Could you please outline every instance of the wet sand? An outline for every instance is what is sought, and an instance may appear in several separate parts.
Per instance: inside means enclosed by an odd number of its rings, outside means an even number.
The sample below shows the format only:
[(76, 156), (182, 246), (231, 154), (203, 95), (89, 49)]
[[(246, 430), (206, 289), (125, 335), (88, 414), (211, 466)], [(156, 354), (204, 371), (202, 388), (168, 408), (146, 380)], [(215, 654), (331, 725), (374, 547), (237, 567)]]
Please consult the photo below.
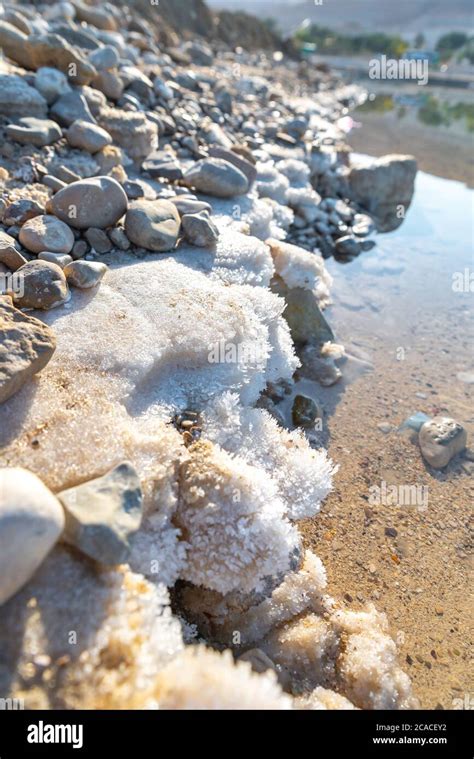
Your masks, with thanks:
[[(442, 471), (433, 470), (424, 463), (413, 432), (397, 432), (397, 427), (414, 412), (440, 413), (456, 417), (468, 430), (468, 445), (474, 446), (474, 385), (465, 381), (474, 378), (474, 335), (472, 313), (472, 293), (452, 291), (453, 273), (473, 266), (470, 251), (470, 205), (472, 193), (459, 184), (419, 174), (415, 199), (403, 226), (392, 234), (379, 236), (377, 248), (344, 267), (331, 259), (329, 266), (335, 276), (333, 291), (334, 304), (327, 313), (339, 341), (358, 359), (343, 366), (344, 381), (328, 389), (313, 384), (314, 393), (326, 411), (322, 440), (339, 468), (334, 489), (317, 518), (305, 521), (303, 531), (307, 545), (317, 552), (327, 568), (331, 592), (344, 598), (348, 607), (357, 609), (369, 600), (386, 613), (399, 648), (401, 662), (413, 680), (415, 692), (424, 708), (464, 708), (474, 700), (474, 687), (469, 678), (469, 645), (472, 611), (469, 599), (469, 520), (472, 508), (474, 463), (459, 455)], [(408, 504), (390, 505), (382, 495), (380, 504), (371, 503), (371, 487), (416, 486), (418, 497)], [(354, 367), (360, 376), (350, 383)]]

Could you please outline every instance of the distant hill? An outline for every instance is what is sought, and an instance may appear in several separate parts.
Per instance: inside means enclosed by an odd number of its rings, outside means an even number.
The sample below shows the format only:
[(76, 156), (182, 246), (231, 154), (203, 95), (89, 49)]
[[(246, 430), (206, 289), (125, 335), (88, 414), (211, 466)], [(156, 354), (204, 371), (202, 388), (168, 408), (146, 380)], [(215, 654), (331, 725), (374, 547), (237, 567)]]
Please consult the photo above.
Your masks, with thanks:
[(431, 43), (446, 31), (472, 31), (474, 24), (473, 0), (381, 0), (324, 0), (320, 6), (313, 0), (235, 0), (208, 0), (208, 4), (214, 9), (244, 10), (262, 19), (271, 17), (276, 20), (281, 31), (285, 34), (292, 33), (306, 18), (312, 22), (341, 32), (358, 34), (363, 31), (380, 31), (403, 35), (408, 39), (421, 31)]
[(128, 0), (128, 4), (134, 8), (146, 22), (150, 24), (157, 34), (160, 42), (174, 46), (181, 40), (195, 40), (199, 37), (221, 42), (232, 47), (241, 46), (249, 50), (283, 50), (291, 56), (296, 52), (290, 43), (282, 42), (280, 35), (274, 33), (268, 26), (253, 16), (241, 11), (235, 12), (225, 8), (221, 10), (209, 6), (204, 0), (160, 0), (156, 4), (146, 0)]

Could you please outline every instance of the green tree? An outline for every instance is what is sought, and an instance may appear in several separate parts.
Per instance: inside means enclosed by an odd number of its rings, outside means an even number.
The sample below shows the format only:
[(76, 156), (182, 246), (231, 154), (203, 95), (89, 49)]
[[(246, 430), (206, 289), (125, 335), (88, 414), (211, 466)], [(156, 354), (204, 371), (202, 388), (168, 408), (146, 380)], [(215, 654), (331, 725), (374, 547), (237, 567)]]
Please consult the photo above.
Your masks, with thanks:
[(437, 51), (443, 59), (449, 58), (457, 50), (468, 42), (468, 35), (462, 32), (451, 32), (440, 37), (436, 46)]

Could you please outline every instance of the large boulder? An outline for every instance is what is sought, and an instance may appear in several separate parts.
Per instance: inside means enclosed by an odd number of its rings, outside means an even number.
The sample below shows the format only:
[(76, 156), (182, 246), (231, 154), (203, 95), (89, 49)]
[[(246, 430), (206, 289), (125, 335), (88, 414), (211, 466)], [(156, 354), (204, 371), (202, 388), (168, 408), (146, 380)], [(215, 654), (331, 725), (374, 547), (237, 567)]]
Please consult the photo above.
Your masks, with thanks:
[(52, 329), (47, 325), (15, 308), (10, 297), (0, 296), (0, 404), (5, 401), (21, 389), (24, 384), (35, 374), (43, 369), (49, 362), (56, 348), (56, 340)]
[(74, 182), (65, 187), (55, 194), (51, 202), (52, 211), (57, 217), (71, 226), (80, 229), (95, 227), (101, 229), (114, 225), (126, 211), (128, 203), (127, 197), (122, 187), (115, 179), (105, 176), (99, 176)]
[(414, 185), (417, 169), (417, 164), (414, 156), (400, 155), (387, 155), (377, 159), (362, 157), (357, 159), (352, 163), (348, 176), (348, 195), (375, 218), (379, 231), (384, 232), (392, 231), (400, 226), (413, 197)]

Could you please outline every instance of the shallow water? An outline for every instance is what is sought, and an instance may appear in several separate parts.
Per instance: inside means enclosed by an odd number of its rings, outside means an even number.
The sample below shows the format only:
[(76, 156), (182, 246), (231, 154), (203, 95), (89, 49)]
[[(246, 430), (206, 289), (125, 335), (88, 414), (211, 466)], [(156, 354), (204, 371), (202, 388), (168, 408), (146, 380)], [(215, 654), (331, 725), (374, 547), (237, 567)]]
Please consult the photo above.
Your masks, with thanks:
[(421, 169), (437, 176), (465, 182), (469, 187), (474, 188), (474, 90), (449, 87), (437, 87), (430, 85), (421, 88), (414, 82), (398, 82), (389, 87), (387, 81), (376, 82), (372, 80), (369, 86), (369, 100), (352, 113), (356, 125), (348, 137), (353, 150), (379, 156), (389, 153), (415, 154)]
[[(344, 596), (348, 605), (357, 608), (369, 600), (386, 611), (401, 652), (402, 663), (414, 681), (416, 692), (424, 707), (456, 708), (474, 689), (468, 678), (468, 632), (472, 615), (469, 603), (469, 543), (468, 522), (472, 505), (474, 464), (461, 456), (455, 458), (446, 469), (438, 472), (424, 465), (413, 431), (397, 432), (404, 419), (417, 412), (447, 414), (459, 420), (468, 430), (468, 445), (473, 446), (474, 424), (474, 325), (472, 305), (474, 282), (470, 284), (473, 268), (472, 192), (460, 183), (419, 173), (414, 201), (402, 226), (393, 233), (377, 236), (377, 247), (344, 266), (331, 259), (326, 263), (334, 276), (333, 304), (326, 313), (338, 340), (354, 358), (341, 367), (344, 379), (329, 389), (311, 385), (325, 411), (323, 438), (334, 461), (340, 465), (332, 495), (325, 501), (321, 514), (304, 525), (306, 541), (319, 553), (327, 568), (332, 590)], [(412, 501), (390, 504), (383, 494), (389, 485), (414, 486)], [(381, 497), (374, 503), (374, 486)], [(311, 390), (307, 382), (298, 392)]]
[[(474, 288), (474, 276), (469, 290), (469, 276), (473, 271), (473, 192), (460, 183), (442, 179), (418, 172), (414, 200), (401, 227), (394, 232), (376, 237), (378, 246), (343, 267), (332, 259), (327, 264), (334, 277), (333, 295), (335, 306), (329, 313), (335, 328), (345, 333), (345, 325), (349, 326), (348, 338), (361, 323), (369, 325), (372, 336), (384, 339), (387, 344), (416, 349), (416, 338), (407, 339), (408, 334), (416, 335), (418, 323), (431, 314), (433, 337), (439, 337), (437, 324), (444, 325), (446, 319), (452, 320), (453, 337), (455, 341), (468, 326)], [(459, 355), (460, 362), (474, 367), (474, 358)]]
[(411, 122), (415, 119), (426, 126), (438, 128), (456, 133), (472, 133), (474, 129), (474, 93), (470, 88), (438, 87), (431, 85), (419, 87), (415, 82), (398, 82), (390, 87), (390, 83), (377, 82), (375, 88), (372, 81), (369, 88), (376, 91), (370, 92), (368, 100), (355, 111), (355, 119), (366, 113), (383, 115), (391, 112), (397, 119), (401, 128), (405, 127), (406, 121)]

